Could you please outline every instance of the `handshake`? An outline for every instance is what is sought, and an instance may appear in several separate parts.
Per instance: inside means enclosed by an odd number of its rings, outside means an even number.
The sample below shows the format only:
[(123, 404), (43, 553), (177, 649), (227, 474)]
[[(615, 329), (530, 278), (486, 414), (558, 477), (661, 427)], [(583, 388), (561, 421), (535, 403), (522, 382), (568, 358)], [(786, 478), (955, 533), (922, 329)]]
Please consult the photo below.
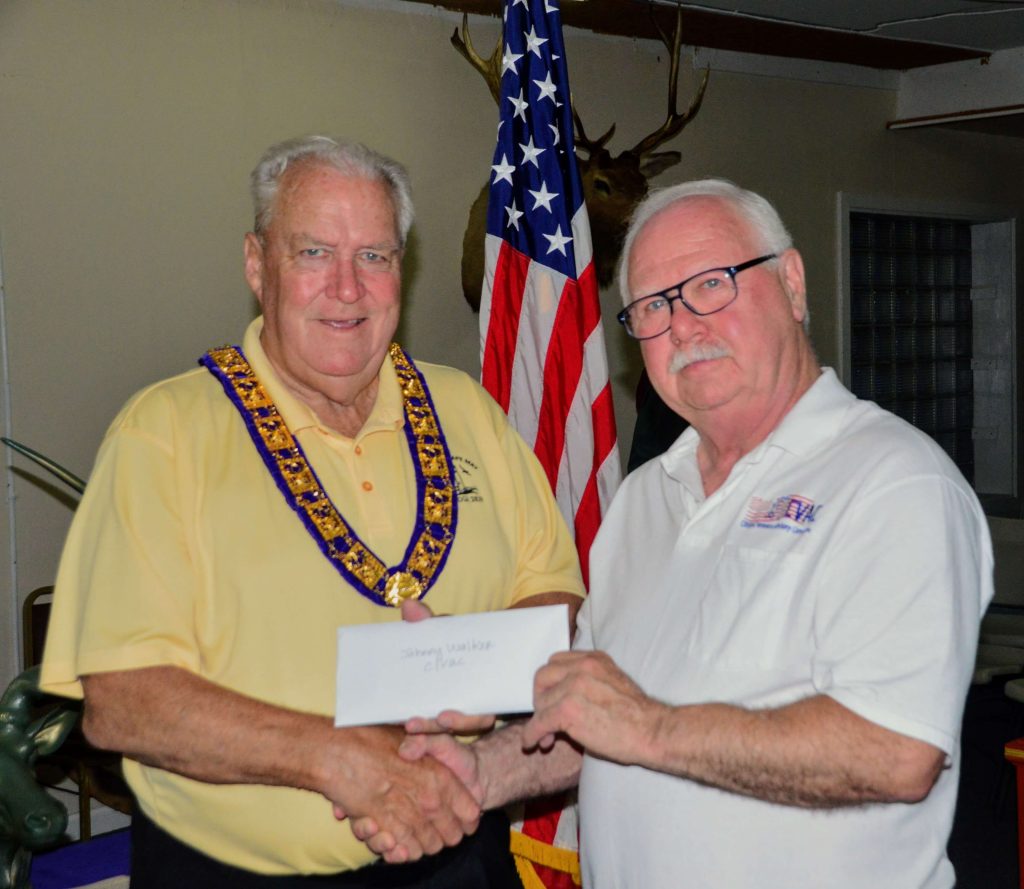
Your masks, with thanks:
[(472, 745), (455, 739), (457, 735), (482, 734), (494, 729), (494, 716), (468, 716), (448, 710), (436, 719), (413, 718), (402, 727), (380, 726), (338, 730), (366, 737), (368, 762), (341, 795), (348, 800), (355, 788), (363, 791), (353, 803), (334, 803), (335, 818), (350, 817), (353, 834), (390, 864), (415, 860), (461, 842), (463, 837), (475, 832), (484, 810), (498, 804), (488, 799), (477, 753)]
[[(645, 699), (639, 689), (603, 654), (596, 652), (559, 652), (534, 677), (534, 716), (495, 728), (495, 717), (444, 711), (435, 718), (411, 718), (402, 726), (362, 726), (334, 730), (335, 752), (327, 764), (320, 791), (332, 802), (335, 818), (349, 818), (354, 835), (388, 863), (410, 862), (455, 845), (476, 830), (483, 812), (511, 802), (576, 786), (583, 749), (614, 759), (619, 754), (621, 731), (612, 731), (621, 704)], [(417, 621), (432, 617), (427, 607), (415, 601), (402, 604), (404, 621)]]

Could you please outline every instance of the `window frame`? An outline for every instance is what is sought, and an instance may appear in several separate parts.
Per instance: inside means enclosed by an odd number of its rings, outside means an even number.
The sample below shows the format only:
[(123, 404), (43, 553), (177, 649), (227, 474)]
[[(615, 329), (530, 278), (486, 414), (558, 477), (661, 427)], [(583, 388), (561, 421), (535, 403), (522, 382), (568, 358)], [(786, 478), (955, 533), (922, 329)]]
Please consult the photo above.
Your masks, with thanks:
[(852, 389), (851, 333), (850, 218), (852, 213), (873, 213), (889, 215), (954, 219), (976, 224), (1002, 223), (1010, 227), (1008, 308), (1014, 329), (1009, 367), (1011, 376), (1011, 430), (1013, 437), (1010, 495), (980, 495), (987, 513), (1018, 516), (1024, 515), (1021, 486), (1021, 468), (1024, 464), (1024, 436), (1021, 429), (1024, 406), (1020, 383), (1024, 378), (1024, 345), (1022, 341), (1021, 314), (1017, 307), (1020, 281), (1024, 280), (1024, 252), (1015, 247), (1022, 233), (1018, 207), (954, 200), (932, 200), (837, 192), (836, 207), (837, 247), (837, 276), (835, 325), (836, 347), (836, 373), (845, 386)]

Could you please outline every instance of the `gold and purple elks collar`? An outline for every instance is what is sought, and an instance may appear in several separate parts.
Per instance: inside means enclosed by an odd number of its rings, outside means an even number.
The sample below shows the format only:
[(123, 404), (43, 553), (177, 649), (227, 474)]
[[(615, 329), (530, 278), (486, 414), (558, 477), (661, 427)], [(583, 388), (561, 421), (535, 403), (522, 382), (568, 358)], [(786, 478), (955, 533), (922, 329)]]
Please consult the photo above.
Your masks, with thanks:
[(404, 599), (424, 597), (442, 571), (455, 536), (458, 507), (453, 464), (427, 385), (420, 371), (396, 342), (388, 349), (401, 392), (405, 420), (404, 428), (417, 481), (417, 514), (410, 542), (400, 564), (388, 568), (360, 539), (335, 506), (279, 412), (239, 346), (225, 346), (208, 351), (199, 361), (217, 378), (242, 417), (257, 450), (280, 491), (331, 564), (359, 593), (379, 605), (397, 607)]

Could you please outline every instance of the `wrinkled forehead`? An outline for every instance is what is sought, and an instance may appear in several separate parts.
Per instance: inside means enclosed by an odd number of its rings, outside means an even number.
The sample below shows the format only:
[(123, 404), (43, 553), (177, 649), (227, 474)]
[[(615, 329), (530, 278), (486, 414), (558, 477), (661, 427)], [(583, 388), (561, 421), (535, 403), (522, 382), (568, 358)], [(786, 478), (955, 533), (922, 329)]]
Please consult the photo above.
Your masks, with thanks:
[(630, 298), (637, 298), (647, 292), (669, 286), (688, 276), (710, 268), (726, 267), (745, 261), (757, 253), (759, 240), (752, 225), (729, 201), (716, 197), (696, 196), (681, 199), (660, 210), (644, 223), (633, 242), (627, 264)]
[(366, 174), (359, 170), (344, 170), (322, 159), (311, 158), (298, 160), (288, 167), (281, 176), (271, 208), (268, 232), (272, 232), (278, 224), (287, 222), (291, 225), (324, 204), (348, 208), (350, 212), (386, 212), (391, 219), (397, 236), (398, 226), (397, 211), (389, 185), (381, 178)]
[(711, 196), (693, 196), (682, 198), (652, 215), (638, 232), (633, 253), (647, 241), (653, 238), (669, 239), (698, 246), (728, 241), (736, 242), (745, 247), (758, 240), (753, 226), (736, 206), (726, 198)]

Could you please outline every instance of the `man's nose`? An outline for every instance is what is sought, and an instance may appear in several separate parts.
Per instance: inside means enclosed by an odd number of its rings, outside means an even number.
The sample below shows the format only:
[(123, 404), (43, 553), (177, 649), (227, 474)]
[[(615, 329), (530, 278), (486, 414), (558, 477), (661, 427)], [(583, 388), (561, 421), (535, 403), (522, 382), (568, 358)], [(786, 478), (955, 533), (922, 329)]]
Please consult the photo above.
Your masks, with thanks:
[(689, 341), (695, 334), (703, 331), (706, 327), (705, 318), (692, 312), (683, 304), (680, 299), (672, 303), (672, 312), (670, 320), (669, 335), (674, 342), (680, 343)]
[(345, 302), (352, 302), (358, 300), (362, 294), (362, 288), (358, 270), (355, 260), (338, 257), (332, 265), (326, 289), (328, 297)]

